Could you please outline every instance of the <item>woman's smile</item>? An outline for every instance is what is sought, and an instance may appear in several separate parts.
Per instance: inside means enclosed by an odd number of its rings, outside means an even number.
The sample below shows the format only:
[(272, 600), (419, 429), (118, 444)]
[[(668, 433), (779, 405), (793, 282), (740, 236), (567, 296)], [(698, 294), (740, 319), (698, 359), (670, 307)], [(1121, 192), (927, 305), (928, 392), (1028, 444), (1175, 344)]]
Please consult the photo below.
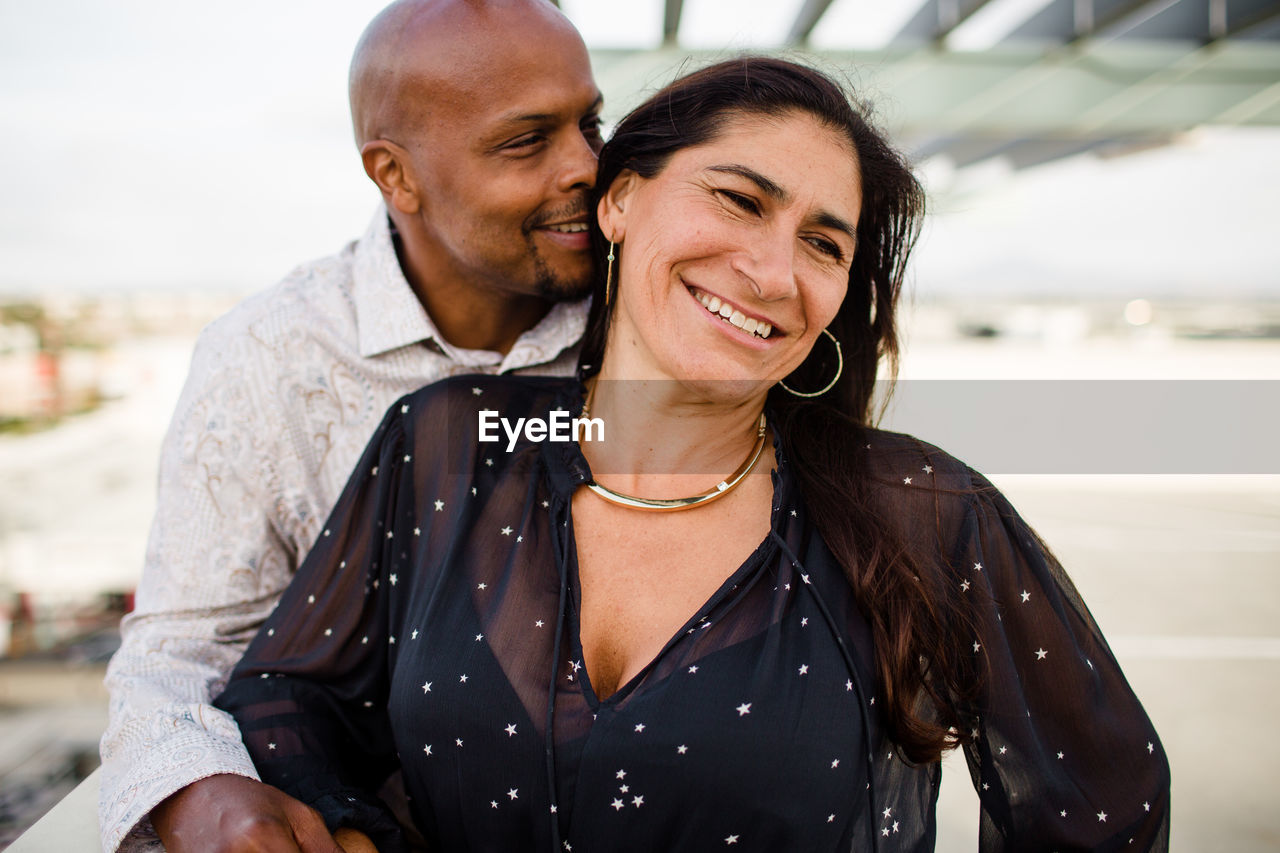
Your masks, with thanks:
[(706, 310), (709, 314), (759, 339), (769, 339), (776, 325), (762, 316), (749, 314), (735, 304), (718, 296), (691, 285), (686, 282), (686, 286), (694, 297)]

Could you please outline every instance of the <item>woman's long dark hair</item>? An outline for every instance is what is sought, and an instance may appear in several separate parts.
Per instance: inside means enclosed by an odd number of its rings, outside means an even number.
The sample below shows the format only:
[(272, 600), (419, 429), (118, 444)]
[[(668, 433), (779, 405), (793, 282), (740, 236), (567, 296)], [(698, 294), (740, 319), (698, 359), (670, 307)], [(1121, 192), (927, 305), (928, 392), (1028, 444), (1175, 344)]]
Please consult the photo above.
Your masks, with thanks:
[[(872, 421), (878, 363), (886, 361), (890, 381), (896, 376), (899, 348), (895, 319), (909, 255), (920, 233), (925, 202), (923, 190), (904, 161), (858, 111), (838, 84), (814, 69), (775, 58), (741, 57), (700, 69), (668, 85), (623, 119), (601, 152), (592, 215), (601, 196), (625, 169), (647, 178), (657, 175), (676, 151), (712, 141), (732, 118), (751, 115), (777, 117), (800, 110), (846, 137), (856, 153), (863, 197), (847, 296), (828, 328), (842, 344), (845, 368), (833, 388), (813, 401), (802, 400), (775, 386), (768, 399), (787, 458), (793, 463), (810, 515), (852, 584), (857, 602), (872, 627), (878, 681), (891, 738), (911, 761), (934, 761), (965, 732), (958, 703), (974, 689), (970, 664), (960, 653), (962, 616), (948, 605), (939, 571), (926, 571), (875, 501), (861, 450)], [(808, 359), (786, 381), (798, 391), (823, 388), (836, 370), (834, 347), (823, 336)], [(588, 321), (581, 358), (583, 365), (600, 365), (612, 315), (598, 291)], [(598, 227), (592, 230), (596, 259), (604, 269), (605, 243)]]

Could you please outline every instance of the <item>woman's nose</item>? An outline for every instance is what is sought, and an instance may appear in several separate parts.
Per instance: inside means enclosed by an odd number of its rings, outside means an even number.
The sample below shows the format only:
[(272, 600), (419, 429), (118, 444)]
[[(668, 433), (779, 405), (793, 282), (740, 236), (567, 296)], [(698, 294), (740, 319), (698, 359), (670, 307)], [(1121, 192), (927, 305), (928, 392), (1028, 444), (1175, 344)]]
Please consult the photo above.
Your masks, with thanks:
[(795, 248), (791, 237), (773, 233), (762, 235), (748, 246), (741, 265), (740, 270), (750, 281), (754, 293), (760, 300), (768, 302), (793, 296), (797, 291), (795, 271)]

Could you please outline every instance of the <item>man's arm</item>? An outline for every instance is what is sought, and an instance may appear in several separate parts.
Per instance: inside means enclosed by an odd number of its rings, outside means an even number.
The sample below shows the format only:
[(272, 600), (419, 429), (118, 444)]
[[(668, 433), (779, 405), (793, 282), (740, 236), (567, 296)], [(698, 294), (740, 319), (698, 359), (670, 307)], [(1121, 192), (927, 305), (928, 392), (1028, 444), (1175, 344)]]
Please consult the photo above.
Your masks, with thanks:
[(122, 645), (108, 669), (107, 684), (111, 694), (110, 721), (102, 742), (103, 770), (99, 816), (104, 850), (144, 849), (156, 839), (149, 818), (151, 811), (176, 792), (201, 779), (230, 775), (256, 784), (257, 775), (232, 718), (208, 704), (289, 581), (297, 561), (289, 537), (281, 533), (280, 426), (264, 407), (274, 402), (256, 389), (268, 386), (244, 336), (223, 333), (216, 323), (198, 342), (190, 374), (162, 449), (157, 505), (135, 611), (122, 622)]

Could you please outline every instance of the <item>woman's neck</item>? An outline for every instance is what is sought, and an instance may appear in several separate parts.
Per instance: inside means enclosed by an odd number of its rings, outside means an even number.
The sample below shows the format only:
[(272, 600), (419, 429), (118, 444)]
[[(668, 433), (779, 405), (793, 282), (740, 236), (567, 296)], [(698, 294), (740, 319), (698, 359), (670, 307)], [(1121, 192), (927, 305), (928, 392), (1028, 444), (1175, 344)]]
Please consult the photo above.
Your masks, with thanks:
[(670, 497), (703, 491), (738, 468), (755, 445), (766, 392), (753, 383), (713, 382), (692, 383), (663, 378), (623, 378), (629, 372), (606, 361), (589, 390), (589, 416), (603, 420), (605, 441), (584, 443), (582, 448), (598, 481), (619, 491), (646, 497)]

